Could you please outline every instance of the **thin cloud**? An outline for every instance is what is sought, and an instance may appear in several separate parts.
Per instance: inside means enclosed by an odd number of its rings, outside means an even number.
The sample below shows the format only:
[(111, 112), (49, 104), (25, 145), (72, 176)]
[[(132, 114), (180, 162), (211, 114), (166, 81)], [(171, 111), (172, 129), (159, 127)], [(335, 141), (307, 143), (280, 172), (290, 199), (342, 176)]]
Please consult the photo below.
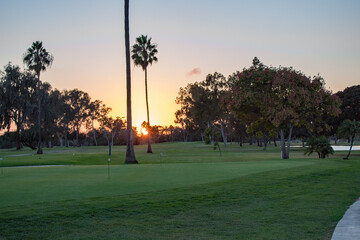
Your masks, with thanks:
[(187, 76), (190, 76), (197, 75), (201, 74), (201, 69), (199, 68), (196, 68), (192, 69), (189, 73), (188, 71)]

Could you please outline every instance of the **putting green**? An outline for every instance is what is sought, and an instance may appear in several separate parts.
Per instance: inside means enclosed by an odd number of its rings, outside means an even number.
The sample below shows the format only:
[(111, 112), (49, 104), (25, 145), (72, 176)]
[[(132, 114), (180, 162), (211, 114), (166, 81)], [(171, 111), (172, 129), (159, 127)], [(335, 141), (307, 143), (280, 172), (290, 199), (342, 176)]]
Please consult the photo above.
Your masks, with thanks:
[(151, 164), (137, 165), (121, 165), (111, 166), (110, 175), (110, 179), (108, 179), (108, 166), (70, 166), (48, 167), (26, 167), (4, 168), (4, 175), (0, 175), (0, 207), (6, 207), (23, 205), (27, 205), (35, 203), (46, 203), (56, 201), (102, 197), (113, 197), (126, 194), (157, 191), (174, 188), (185, 187), (194, 185), (227, 180), (251, 174), (267, 171), (278, 170), (314, 164), (314, 161), (293, 161), (270, 160), (266, 161), (238, 162), (204, 163)]

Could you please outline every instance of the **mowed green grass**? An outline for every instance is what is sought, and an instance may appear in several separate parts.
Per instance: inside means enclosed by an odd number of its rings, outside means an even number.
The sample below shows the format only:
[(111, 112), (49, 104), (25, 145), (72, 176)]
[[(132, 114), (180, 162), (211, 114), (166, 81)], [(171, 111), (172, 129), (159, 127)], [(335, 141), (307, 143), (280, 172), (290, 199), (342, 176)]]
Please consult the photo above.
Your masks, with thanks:
[[(18, 152), (1, 150), (0, 154), (5, 166), (62, 164), (67, 166), (45, 167), (18, 167), (4, 168), (0, 180), (0, 239), (328, 239), (337, 223), (349, 205), (360, 196), (360, 155), (354, 151), (352, 160), (341, 160), (345, 152), (338, 153), (328, 159), (315, 159), (316, 155), (304, 157), (302, 149), (293, 149), (290, 160), (279, 160), (280, 149), (272, 147), (266, 152), (255, 146), (240, 147), (234, 144), (224, 148), (222, 157), (209, 146), (205, 146), (200, 143), (166, 143), (153, 145), (154, 154), (146, 154), (146, 146), (136, 146), (136, 155), (140, 165), (124, 165), (125, 146), (115, 147), (111, 158), (110, 177), (108, 179), (107, 152), (106, 147), (58, 148), (50, 150), (40, 158), (29, 150)], [(19, 154), (31, 155), (13, 156)]]

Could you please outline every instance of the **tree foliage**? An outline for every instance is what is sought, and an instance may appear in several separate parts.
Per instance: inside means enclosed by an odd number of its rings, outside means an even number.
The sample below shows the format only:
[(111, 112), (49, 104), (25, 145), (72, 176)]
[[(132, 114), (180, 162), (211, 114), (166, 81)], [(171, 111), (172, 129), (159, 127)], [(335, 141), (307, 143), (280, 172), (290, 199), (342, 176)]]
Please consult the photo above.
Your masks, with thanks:
[(16, 141), (16, 149), (20, 149), (21, 147), (20, 143), (21, 139), (21, 135), (28, 122), (29, 124), (29, 118), (34, 108), (35, 101), (36, 97), (35, 91), (36, 87), (36, 79), (34, 75), (29, 72), (23, 72), (20, 68), (10, 63), (4, 67), (4, 71), (2, 75), (0, 81), (1, 95), (1, 103), (0, 107), (1, 111), (0, 124), (0, 128), (6, 128), (9, 130), (13, 123), (16, 127), (15, 139)]
[(347, 119), (353, 120), (360, 121), (360, 85), (355, 85), (357, 86), (352, 86), (347, 88), (342, 91), (337, 92), (336, 94), (340, 99), (341, 100), (341, 104), (340, 109), (341, 109), (341, 113), (339, 117), (341, 122)]
[[(316, 131), (313, 126), (319, 126), (314, 123), (322, 122), (322, 117), (325, 113), (331, 115), (337, 115), (339, 111), (338, 107), (339, 103), (336, 96), (324, 88), (324, 81), (319, 75), (312, 78), (306, 76), (302, 73), (292, 68), (281, 67), (277, 68), (264, 66), (256, 57), (251, 67), (240, 72), (229, 94), (230, 102), (230, 107), (237, 118), (251, 124), (257, 119), (263, 119), (264, 125), (271, 126), (270, 129), (278, 129), (281, 140), (282, 157), (285, 159), (289, 158), (289, 151), (292, 132), (294, 127), (305, 126), (311, 131)], [(287, 134), (287, 147), (285, 144), (285, 134)]]
[(226, 106), (224, 97), (226, 92), (230, 89), (229, 83), (222, 74), (216, 72), (213, 74), (208, 74), (204, 81), (188, 84), (185, 88), (181, 88), (176, 99), (176, 103), (180, 105), (180, 109), (175, 113), (176, 119), (176, 123), (182, 124), (182, 127), (188, 130), (198, 131), (204, 142), (204, 132), (210, 127), (220, 132), (224, 143), (226, 146), (227, 138), (227, 131), (230, 119), (230, 114)]
[(350, 140), (350, 147), (347, 156), (343, 159), (348, 159), (350, 155), (354, 141), (355, 137), (358, 135), (360, 135), (360, 121), (346, 119), (346, 120), (343, 121), (338, 130), (338, 134), (340, 137), (349, 138)]
[(324, 136), (319, 136), (321, 137), (310, 137), (307, 141), (307, 148), (304, 154), (308, 154), (309, 155), (313, 153), (313, 152), (317, 152), (319, 158), (324, 158), (328, 156), (329, 154), (333, 154), (334, 152), (333, 148), (332, 148), (328, 138)]

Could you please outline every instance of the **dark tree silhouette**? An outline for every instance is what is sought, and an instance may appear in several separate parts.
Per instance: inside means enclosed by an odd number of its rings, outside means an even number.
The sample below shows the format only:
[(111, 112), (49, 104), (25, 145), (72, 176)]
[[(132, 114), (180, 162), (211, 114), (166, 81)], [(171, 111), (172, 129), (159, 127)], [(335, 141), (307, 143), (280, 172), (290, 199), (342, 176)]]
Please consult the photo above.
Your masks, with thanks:
[(129, 0), (125, 0), (124, 3), (124, 9), (125, 15), (124, 13), (125, 21), (125, 38), (126, 60), (126, 68), (127, 102), (127, 139), (126, 158), (125, 163), (138, 163), (135, 157), (135, 155), (133, 143), (132, 121), (131, 108), (131, 79), (130, 58), (130, 51), (129, 30)]
[(340, 111), (338, 107), (339, 103), (337, 97), (324, 87), (324, 80), (319, 76), (309, 78), (301, 72), (297, 71), (292, 68), (280, 67), (278, 68), (268, 67), (259, 62), (258, 59), (254, 59), (253, 64), (250, 68), (244, 70), (238, 75), (238, 79), (235, 83), (230, 93), (230, 108), (238, 119), (246, 118), (250, 120), (256, 118), (262, 118), (279, 131), (282, 155), (283, 159), (289, 159), (291, 137), (293, 128), (304, 126), (313, 131), (321, 129), (316, 129), (317, 124), (327, 126), (323, 122), (323, 118), (324, 114), (337, 116)]
[(41, 71), (45, 71), (47, 67), (50, 67), (53, 61), (53, 56), (49, 53), (46, 50), (43, 46), (41, 41), (35, 41), (37, 42), (33, 42), (32, 46), (29, 48), (27, 50), (23, 57), (23, 61), (28, 67), (28, 68), (36, 73), (38, 82), (37, 86), (38, 106), (38, 145), (37, 154), (41, 154), (43, 153), (41, 147), (41, 108), (40, 85), (40, 75)]
[(146, 36), (142, 35), (137, 38), (136, 39), (136, 43), (133, 45), (132, 50), (132, 56), (131, 56), (134, 61), (135, 66), (141, 66), (143, 70), (145, 73), (145, 91), (146, 99), (147, 117), (148, 139), (148, 148), (147, 153), (152, 153), (151, 144), (151, 138), (149, 128), (150, 128), (149, 113), (148, 95), (147, 80), (147, 67), (153, 63), (158, 61), (157, 57), (155, 56), (158, 52), (156, 48), (157, 46), (156, 44), (152, 44), (151, 42), (151, 38), (149, 38), (145, 35)]
[(339, 136), (350, 139), (350, 147), (347, 156), (343, 159), (348, 159), (350, 155), (355, 137), (355, 136), (360, 134), (360, 121), (346, 119), (346, 120), (343, 121), (338, 130), (338, 132)]
[(0, 80), (0, 98), (1, 104), (0, 111), (1, 115), (0, 120), (0, 129), (7, 128), (10, 132), (10, 126), (14, 123), (16, 127), (15, 135), (16, 145), (16, 149), (20, 151), (21, 145), (21, 135), (24, 129), (24, 126), (28, 120), (30, 113), (32, 110), (32, 103), (35, 103), (36, 97), (34, 93), (36, 88), (37, 80), (34, 74), (29, 72), (22, 72), (18, 66), (11, 65), (10, 63), (4, 67), (4, 72)]

